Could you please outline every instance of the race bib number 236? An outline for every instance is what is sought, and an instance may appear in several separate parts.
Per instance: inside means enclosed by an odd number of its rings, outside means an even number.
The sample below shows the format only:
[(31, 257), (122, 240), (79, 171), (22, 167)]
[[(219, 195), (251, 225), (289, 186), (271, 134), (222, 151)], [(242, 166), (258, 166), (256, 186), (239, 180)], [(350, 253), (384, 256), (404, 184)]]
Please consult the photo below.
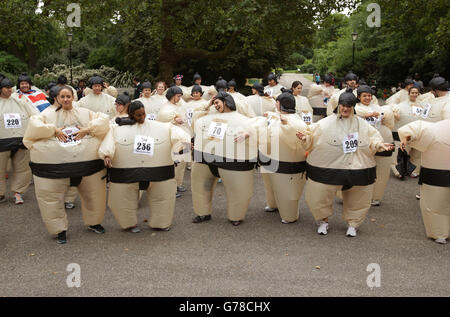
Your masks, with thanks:
[(135, 138), (134, 147), (134, 151), (132, 151), (136, 154), (142, 154), (146, 155), (153, 156), (154, 152), (154, 139), (148, 136), (138, 135), (136, 135)]

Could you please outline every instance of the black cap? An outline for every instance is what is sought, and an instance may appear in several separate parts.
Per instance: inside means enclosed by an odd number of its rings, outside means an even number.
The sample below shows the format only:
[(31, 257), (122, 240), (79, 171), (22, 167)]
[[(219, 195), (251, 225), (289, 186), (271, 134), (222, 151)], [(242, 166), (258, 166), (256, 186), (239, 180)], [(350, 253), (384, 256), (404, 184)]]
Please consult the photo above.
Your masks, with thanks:
[[(339, 98), (338, 105), (341, 105), (354, 107), (358, 101), (354, 94), (353, 95), (352, 89), (348, 88), (345, 92), (341, 94)], [(337, 113), (338, 109), (339, 106), (334, 109), (334, 113)]]
[(199, 85), (194, 85), (191, 90), (191, 95), (195, 92), (200, 92), (202, 96), (203, 94), (202, 87)]
[(16, 85), (18, 89), (20, 87), (20, 83), (24, 81), (28, 82), (30, 85), (31, 87), (32, 83), (31, 77), (29, 77), (26, 73), (22, 73), (18, 78), (17, 85)]
[(291, 90), (287, 89), (282, 89), (282, 94), (279, 95), (276, 100), (280, 102), (280, 109), (285, 112), (290, 113), (295, 113), (296, 106), (296, 102)]
[(259, 83), (255, 83), (252, 87), (252, 89), (258, 90), (257, 91), (260, 96), (264, 96), (264, 86), (263, 86)]
[(11, 80), (7, 78), (3, 78), (0, 82), (0, 89), (2, 88), (9, 87), (7, 88), (12, 88), (14, 86)]
[(358, 81), (358, 76), (354, 73), (351, 71), (350, 72), (346, 74), (344, 79), (346, 82), (349, 81), (353, 80)]
[(447, 81), (442, 77), (438, 74), (435, 74), (433, 78), (429, 83), (429, 85), (432, 90), (447, 91), (449, 87), (449, 85)]
[(235, 79), (231, 79), (227, 84), (227, 85), (228, 88), (232, 87), (236, 88), (237, 87), (237, 83), (236, 83)]
[(195, 82), (196, 80), (200, 80), (203, 78), (196, 72), (193, 77), (193, 82)]
[(141, 84), (141, 88), (143, 89), (147, 88), (151, 89), (152, 87), (151, 81), (150, 83), (147, 79), (146, 81), (143, 81), (145, 82)]
[(66, 85), (68, 82), (67, 77), (64, 75), (60, 75), (57, 80), (57, 84)]
[(49, 83), (49, 85), (48, 83), (45, 89), (45, 90), (49, 90), (53, 87), (57, 85), (56, 83), (52, 82)]
[(357, 95), (359, 96), (363, 93), (368, 93), (373, 94), (373, 90), (367, 85), (362, 85), (358, 87), (357, 91)]
[(324, 82), (331, 84), (332, 84), (333, 78), (331, 75), (327, 74), (324, 76)]
[(126, 105), (131, 102), (131, 99), (128, 93), (126, 92), (124, 92), (124, 93), (120, 95), (116, 98), (115, 103), (122, 104), (122, 105)]
[(225, 102), (227, 107), (234, 111), (236, 110), (236, 107), (235, 102), (232, 96), (229, 94), (223, 91), (220, 91), (215, 98)]
[(268, 81), (274, 80), (277, 84), (278, 82), (277, 77), (274, 73), (270, 73), (267, 78)]
[(167, 90), (166, 97), (169, 101), (170, 100), (177, 94), (179, 94), (183, 95), (183, 93), (182, 89), (177, 86), (172, 86)]
[(96, 75), (95, 75), (89, 79), (89, 86), (91, 89), (93, 85), (98, 84), (102, 85), (102, 87), (104, 82), (103, 80), (100, 76)]
[(227, 81), (225, 80), (221, 77), (219, 77), (218, 80), (215, 85), (216, 90), (218, 91), (227, 89)]

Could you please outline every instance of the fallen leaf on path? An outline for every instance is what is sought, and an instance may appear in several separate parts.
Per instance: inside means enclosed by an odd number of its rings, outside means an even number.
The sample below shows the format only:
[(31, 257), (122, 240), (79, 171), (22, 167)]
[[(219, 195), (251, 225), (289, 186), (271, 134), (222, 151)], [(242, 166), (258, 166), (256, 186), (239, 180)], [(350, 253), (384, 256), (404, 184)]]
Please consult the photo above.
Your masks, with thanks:
[(320, 266), (315, 266), (315, 270), (316, 269), (320, 270)]

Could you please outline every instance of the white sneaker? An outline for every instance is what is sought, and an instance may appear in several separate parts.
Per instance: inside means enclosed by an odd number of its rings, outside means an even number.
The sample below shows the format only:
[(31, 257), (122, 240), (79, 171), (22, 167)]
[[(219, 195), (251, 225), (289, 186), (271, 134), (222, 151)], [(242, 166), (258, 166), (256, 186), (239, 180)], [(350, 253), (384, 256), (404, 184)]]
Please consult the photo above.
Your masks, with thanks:
[(442, 238), (437, 238), (439, 239), (435, 239), (435, 242), (441, 244), (447, 244), (447, 240)]
[(323, 221), (320, 221), (318, 230), (318, 234), (325, 235), (327, 234), (328, 227), (328, 223)]
[(347, 231), (346, 235), (350, 237), (356, 237), (357, 233), (356, 232), (356, 228), (349, 226)]
[(14, 195), (15, 199), (15, 203), (16, 205), (23, 204), (24, 202), (22, 195), (18, 193), (15, 193)]
[(380, 206), (380, 201), (378, 200), (372, 200), (371, 203), (372, 206)]

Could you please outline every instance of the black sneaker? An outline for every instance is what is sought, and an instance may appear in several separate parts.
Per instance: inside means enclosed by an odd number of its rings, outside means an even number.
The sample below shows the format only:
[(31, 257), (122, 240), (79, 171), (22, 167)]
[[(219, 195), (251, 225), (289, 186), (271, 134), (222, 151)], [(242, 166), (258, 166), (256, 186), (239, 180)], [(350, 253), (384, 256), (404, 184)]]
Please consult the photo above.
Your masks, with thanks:
[(0, 196), (0, 203), (6, 202), (6, 197), (4, 196)]
[(193, 219), (193, 223), (200, 223), (202, 222), (211, 220), (211, 215), (208, 215), (204, 216), (197, 216)]
[(176, 194), (176, 198), (178, 198), (182, 197), (182, 193), (181, 195), (178, 191)]
[(168, 227), (164, 228), (152, 228), (153, 230), (160, 231), (166, 231), (166, 232), (171, 230), (171, 227)]
[(87, 228), (92, 231), (93, 231), (98, 234), (101, 234), (105, 233), (105, 229), (99, 224), (98, 225), (90, 226)]
[(60, 244), (65, 244), (67, 243), (66, 232), (67, 231), (64, 231), (60, 232), (57, 236), (57, 243)]

